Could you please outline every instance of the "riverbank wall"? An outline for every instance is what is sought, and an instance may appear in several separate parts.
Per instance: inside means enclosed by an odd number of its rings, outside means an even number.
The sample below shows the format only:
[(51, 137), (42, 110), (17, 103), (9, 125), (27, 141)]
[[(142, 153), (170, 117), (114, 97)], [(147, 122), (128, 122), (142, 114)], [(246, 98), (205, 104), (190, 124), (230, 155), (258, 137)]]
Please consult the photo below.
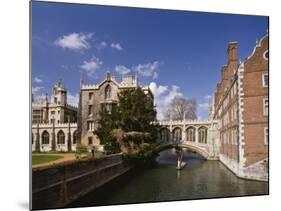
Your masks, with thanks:
[(78, 160), (66, 162), (46, 167), (38, 168), (32, 170), (32, 209), (40, 209), (61, 208), (74, 201), (80, 197), (97, 188), (128, 171), (131, 167), (123, 162), (122, 154), (116, 154), (96, 159)]
[(238, 177), (244, 179), (245, 179), (268, 182), (268, 159), (262, 160), (258, 162), (247, 167), (245, 167), (240, 163), (237, 162), (237, 160), (231, 159), (221, 154), (219, 158), (219, 161), (223, 164)]

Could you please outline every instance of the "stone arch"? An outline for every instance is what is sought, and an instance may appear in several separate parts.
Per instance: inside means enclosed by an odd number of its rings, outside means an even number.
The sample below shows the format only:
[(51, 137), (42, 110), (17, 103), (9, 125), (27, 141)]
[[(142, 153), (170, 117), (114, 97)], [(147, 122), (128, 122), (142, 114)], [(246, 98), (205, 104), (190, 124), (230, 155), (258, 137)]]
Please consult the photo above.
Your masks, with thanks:
[(178, 146), (181, 148), (185, 148), (195, 152), (199, 154), (206, 159), (208, 159), (209, 155), (209, 153), (204, 149), (197, 146), (185, 144), (182, 144)]
[(46, 145), (50, 144), (50, 136), (48, 131), (46, 130), (45, 129), (42, 133), (41, 137), (42, 143), (42, 145)]
[(172, 133), (172, 140), (175, 142), (180, 142), (182, 139), (182, 128), (181, 128), (177, 126), (178, 127), (173, 128)]
[(196, 128), (194, 126), (190, 126), (186, 129), (185, 133), (186, 131), (186, 141), (193, 142), (197, 141), (195, 140), (196, 138), (195, 139), (196, 135)]
[(200, 147), (192, 145), (186, 144), (181, 144), (177, 145), (173, 144), (165, 144), (167, 145), (160, 146), (158, 149), (158, 153), (162, 151), (164, 151), (170, 149), (177, 147), (176, 146), (180, 148), (185, 148), (195, 152), (199, 154), (206, 159), (210, 158), (209, 157), (209, 153), (204, 149)]
[(165, 143), (170, 141), (170, 132), (168, 128), (164, 127), (160, 129), (160, 138), (161, 142), (164, 142)]
[(207, 144), (207, 139), (208, 131), (207, 133), (208, 129), (206, 126), (200, 126), (198, 129), (198, 142), (203, 144)]
[(60, 131), (57, 133), (57, 144), (62, 144), (60, 145), (65, 144), (65, 134), (62, 130), (58, 130)]

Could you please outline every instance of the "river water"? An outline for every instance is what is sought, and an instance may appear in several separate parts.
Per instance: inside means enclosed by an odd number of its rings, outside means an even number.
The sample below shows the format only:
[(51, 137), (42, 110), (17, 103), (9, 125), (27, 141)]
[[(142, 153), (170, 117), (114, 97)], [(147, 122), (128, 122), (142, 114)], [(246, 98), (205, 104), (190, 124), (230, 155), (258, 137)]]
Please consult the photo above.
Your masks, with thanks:
[(131, 171), (100, 188), (90, 193), (71, 204), (69, 207), (86, 206), (94, 206), (114, 204), (120, 204), (146, 202), (169, 201), (173, 200), (196, 199), (219, 197), (241, 196), (250, 195), (259, 195), (268, 194), (268, 183), (239, 179), (221, 163), (218, 161), (206, 161), (199, 155), (185, 150), (183, 160), (188, 164), (180, 171), (176, 171), (176, 154), (174, 150), (168, 150), (161, 152), (154, 165), (146, 169), (137, 171)]

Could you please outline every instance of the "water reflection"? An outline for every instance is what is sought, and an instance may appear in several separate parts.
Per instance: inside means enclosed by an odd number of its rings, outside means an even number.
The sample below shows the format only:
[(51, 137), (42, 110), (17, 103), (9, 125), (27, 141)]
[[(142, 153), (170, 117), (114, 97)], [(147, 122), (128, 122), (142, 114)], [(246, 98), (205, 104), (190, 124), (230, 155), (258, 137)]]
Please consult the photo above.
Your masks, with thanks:
[(188, 164), (180, 171), (176, 171), (176, 164), (177, 158), (175, 150), (168, 150), (160, 153), (160, 155), (156, 160), (156, 165), (148, 169), (140, 171), (133, 171), (119, 178), (99, 189), (78, 200), (69, 206), (88, 206), (112, 204), (132, 203), (158, 201), (191, 199), (220, 197), (237, 196), (263, 194), (268, 194), (268, 183), (239, 179), (222, 164), (217, 161), (207, 161), (199, 155), (185, 150), (183, 160)]

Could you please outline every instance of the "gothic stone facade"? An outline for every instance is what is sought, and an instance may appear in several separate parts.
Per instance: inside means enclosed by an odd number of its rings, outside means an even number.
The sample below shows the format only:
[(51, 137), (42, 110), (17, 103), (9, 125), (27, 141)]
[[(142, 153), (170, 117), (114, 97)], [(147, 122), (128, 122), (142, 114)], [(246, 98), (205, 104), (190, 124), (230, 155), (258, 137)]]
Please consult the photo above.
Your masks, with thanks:
[[(80, 94), (78, 126), (82, 144), (88, 146), (100, 146), (100, 141), (94, 132), (98, 125), (99, 114), (102, 109), (107, 109), (109, 112), (113, 105), (114, 107), (118, 102), (118, 93), (124, 89), (135, 88), (138, 86), (138, 82), (137, 75), (134, 79), (132, 76), (124, 76), (121, 82), (119, 83), (114, 76), (107, 72), (106, 77), (102, 82), (96, 85), (86, 85), (81, 82)], [(147, 95), (149, 99), (153, 102), (154, 98), (151, 90), (146, 86), (141, 87)]]
[(219, 120), (220, 144), (220, 160), (235, 173), (239, 177), (261, 180), (268, 180), (268, 108), (269, 104), (268, 91), (268, 34), (257, 43), (251, 55), (246, 60), (239, 64), (238, 57), (237, 42), (229, 43), (227, 52), (228, 58), (227, 65), (222, 66), (221, 75), (221, 81), (217, 84), (217, 88), (214, 97), (214, 111), (213, 118)]
[(43, 152), (50, 151), (71, 151), (76, 150), (77, 134), (77, 107), (72, 106), (67, 103), (67, 90), (59, 80), (54, 86), (52, 92), (51, 99), (50, 103), (47, 94), (44, 100), (37, 100), (36, 102), (32, 102), (32, 129), (31, 133), (32, 141), (32, 151), (39, 151)]
[(47, 94), (46, 95), (45, 99), (41, 99), (34, 102), (33, 100), (32, 105), (32, 122), (33, 124), (42, 123), (50, 123), (54, 121), (59, 124), (60, 123), (64, 123), (69, 121), (72, 122), (77, 122), (77, 107), (72, 106), (68, 104), (67, 103), (67, 91), (66, 89), (61, 82), (62, 81), (58, 81), (54, 86), (52, 92), (51, 98), (51, 102), (50, 103)]

